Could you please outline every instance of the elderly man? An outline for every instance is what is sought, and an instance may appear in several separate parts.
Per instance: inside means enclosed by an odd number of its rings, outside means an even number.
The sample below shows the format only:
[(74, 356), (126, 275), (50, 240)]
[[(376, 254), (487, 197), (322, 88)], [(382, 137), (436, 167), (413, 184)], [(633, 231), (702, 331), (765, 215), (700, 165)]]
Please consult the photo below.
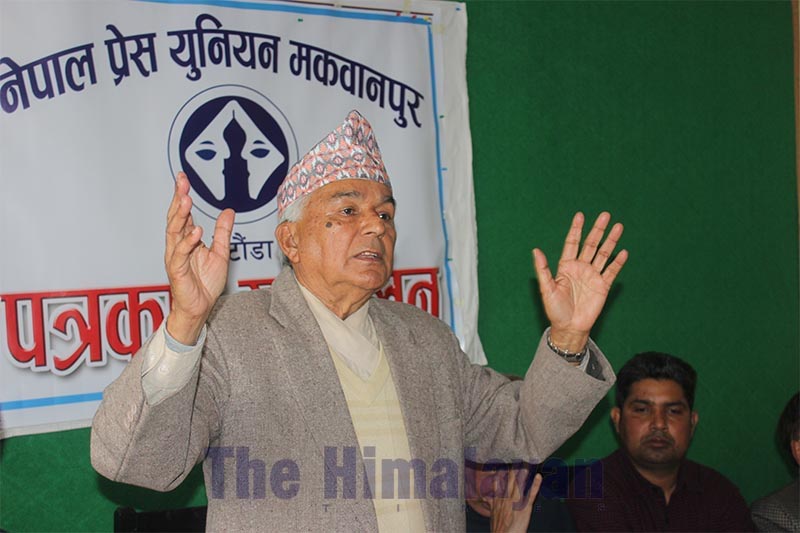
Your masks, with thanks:
[[(699, 420), (699, 414), (693, 410), (696, 380), (696, 372), (688, 363), (672, 355), (656, 352), (639, 353), (623, 365), (619, 372), (616, 387), (616, 406), (611, 409), (611, 418), (622, 447), (602, 460), (601, 498), (577, 498), (567, 500), (578, 531), (618, 531), (635, 532), (676, 531), (755, 531), (746, 503), (734, 484), (717, 471), (687, 459), (686, 454)], [(584, 492), (573, 487), (573, 495)]]
[(610, 215), (602, 213), (580, 248), (583, 215), (575, 215), (554, 279), (542, 252), (534, 249), (534, 261), (550, 328), (543, 337), (525, 380), (514, 383), (491, 370), (470, 364), (447, 325), (413, 306), (371, 298), (390, 276), (396, 235), (392, 189), (372, 128), (360, 114), (353, 112), (292, 168), (278, 192), (279, 216), (276, 238), (289, 263), (270, 289), (220, 297), (226, 283), (233, 212), (220, 214), (210, 248), (201, 242), (201, 228), (193, 225), (187, 178), (179, 174), (168, 214), (165, 263), (172, 293), (172, 312), (118, 379), (107, 388), (92, 427), (92, 463), (99, 472), (111, 479), (167, 491), (178, 485), (197, 462), (203, 461), (208, 502), (208, 527), (212, 530), (299, 530), (464, 531), (462, 471), (466, 447), (476, 460), (521, 458), (539, 463), (576, 430), (614, 382), (614, 372), (588, 335), (627, 256), (624, 250), (609, 262), (623, 226), (615, 224), (603, 242)]

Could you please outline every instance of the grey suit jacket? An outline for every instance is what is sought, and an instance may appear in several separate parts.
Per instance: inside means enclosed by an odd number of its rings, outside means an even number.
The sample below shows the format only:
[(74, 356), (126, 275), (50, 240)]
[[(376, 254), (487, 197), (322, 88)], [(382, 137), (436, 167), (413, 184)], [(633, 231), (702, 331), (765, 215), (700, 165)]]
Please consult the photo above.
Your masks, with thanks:
[[(136, 355), (120, 377), (107, 388), (91, 429), (91, 453), (94, 469), (110, 479), (161, 490), (171, 490), (183, 480), (197, 462), (203, 460), (208, 503), (208, 530), (257, 530), (372, 531), (378, 529), (373, 504), (365, 492), (364, 461), (327, 344), (291, 273), (287, 268), (269, 289), (222, 297), (210, 318), (200, 367), (184, 389), (157, 404), (148, 406), (141, 385), (142, 355)], [(466, 453), (477, 461), (522, 459), (533, 462), (543, 460), (580, 427), (586, 417), (614, 383), (613, 369), (592, 343), (594, 364), (603, 379), (597, 379), (564, 362), (541, 342), (524, 380), (512, 382), (490, 369), (470, 364), (447, 324), (408, 304), (375, 299), (370, 302), (370, 314), (384, 348), (403, 411), (415, 475), (424, 481), (411, 496), (421, 498), (426, 527), (432, 531), (464, 531), (462, 464)]]
[(751, 507), (751, 517), (758, 530), (764, 532), (800, 532), (800, 480), (796, 479), (794, 482), (769, 495), (755, 501)]

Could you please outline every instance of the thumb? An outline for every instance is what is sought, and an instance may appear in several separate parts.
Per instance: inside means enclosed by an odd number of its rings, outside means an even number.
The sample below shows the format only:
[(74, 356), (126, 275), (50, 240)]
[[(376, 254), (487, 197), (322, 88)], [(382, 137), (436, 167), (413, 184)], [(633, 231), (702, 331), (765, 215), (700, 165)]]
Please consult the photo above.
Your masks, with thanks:
[(539, 248), (535, 248), (532, 250), (533, 260), (533, 265), (536, 273), (540, 291), (543, 295), (553, 291), (555, 283), (548, 265), (547, 259), (544, 253)]

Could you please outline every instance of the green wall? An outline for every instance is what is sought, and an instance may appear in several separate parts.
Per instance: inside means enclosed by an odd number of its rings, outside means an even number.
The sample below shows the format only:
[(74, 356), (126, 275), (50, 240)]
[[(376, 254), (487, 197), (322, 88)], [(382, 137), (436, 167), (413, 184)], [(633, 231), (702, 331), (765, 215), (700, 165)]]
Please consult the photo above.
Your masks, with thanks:
[[(594, 336), (617, 369), (632, 354), (647, 350), (667, 351), (689, 360), (700, 376), (696, 405), (702, 417), (690, 456), (725, 472), (750, 500), (789, 480), (789, 471), (779, 458), (771, 436), (778, 414), (800, 382), (797, 186), (795, 168), (791, 9), (789, 1), (640, 2), (468, 1), (469, 26), (468, 69), (479, 240), (480, 332), (491, 366), (504, 372), (523, 373), (544, 324), (530, 259), (530, 248), (540, 246), (554, 264), (573, 211), (583, 210), (590, 219), (605, 208), (626, 225), (623, 245), (632, 253)], [(117, 504), (149, 509), (203, 504), (205, 500), (199, 471), (175, 492), (164, 495), (105, 481), (92, 471), (88, 457), (88, 429), (7, 439), (0, 450), (0, 527), (12, 531), (109, 531)], [(610, 402), (601, 403), (585, 428), (556, 454), (567, 460), (604, 456), (616, 446), (607, 418)]]
[[(800, 382), (798, 334), (798, 224), (794, 134), (792, 23), (790, 2), (511, 2), (468, 1), (469, 20), (468, 71), (478, 225), (481, 338), (491, 365), (504, 372), (523, 373), (544, 324), (529, 249), (540, 246), (555, 265), (573, 212), (583, 210), (591, 220), (603, 209), (627, 226), (622, 244), (631, 254), (594, 336), (617, 369), (634, 353), (656, 349), (678, 355), (693, 364), (699, 376), (696, 406), (701, 418), (689, 457), (719, 469), (739, 485), (748, 502), (790, 480), (790, 473), (779, 457), (772, 437), (779, 413)], [(567, 460), (605, 456), (617, 446), (608, 419), (611, 395), (581, 432), (558, 451)]]

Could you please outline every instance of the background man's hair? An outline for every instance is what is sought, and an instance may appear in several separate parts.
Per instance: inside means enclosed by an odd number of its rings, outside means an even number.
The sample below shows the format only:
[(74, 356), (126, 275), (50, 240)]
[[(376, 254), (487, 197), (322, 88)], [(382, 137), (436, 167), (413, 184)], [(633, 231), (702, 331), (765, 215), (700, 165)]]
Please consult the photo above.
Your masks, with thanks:
[(617, 407), (622, 408), (633, 384), (644, 379), (673, 380), (681, 386), (689, 407), (693, 409), (697, 376), (693, 367), (681, 359), (666, 353), (654, 352), (646, 352), (637, 354), (623, 365), (617, 376), (615, 399)]
[(470, 469), (477, 472), (497, 472), (517, 470), (516, 471), (522, 470), (526, 472), (525, 476), (525, 481), (522, 485), (523, 494), (527, 495), (533, 483), (536, 473), (539, 472), (540, 464), (517, 460), (508, 462), (492, 461), (485, 463), (480, 463), (465, 458), (465, 476)]
[(800, 422), (799, 418), (800, 404), (800, 392), (793, 395), (783, 410), (780, 416), (777, 427), (777, 437), (781, 447), (782, 451), (787, 452), (791, 455), (791, 446), (793, 440), (800, 440)]

